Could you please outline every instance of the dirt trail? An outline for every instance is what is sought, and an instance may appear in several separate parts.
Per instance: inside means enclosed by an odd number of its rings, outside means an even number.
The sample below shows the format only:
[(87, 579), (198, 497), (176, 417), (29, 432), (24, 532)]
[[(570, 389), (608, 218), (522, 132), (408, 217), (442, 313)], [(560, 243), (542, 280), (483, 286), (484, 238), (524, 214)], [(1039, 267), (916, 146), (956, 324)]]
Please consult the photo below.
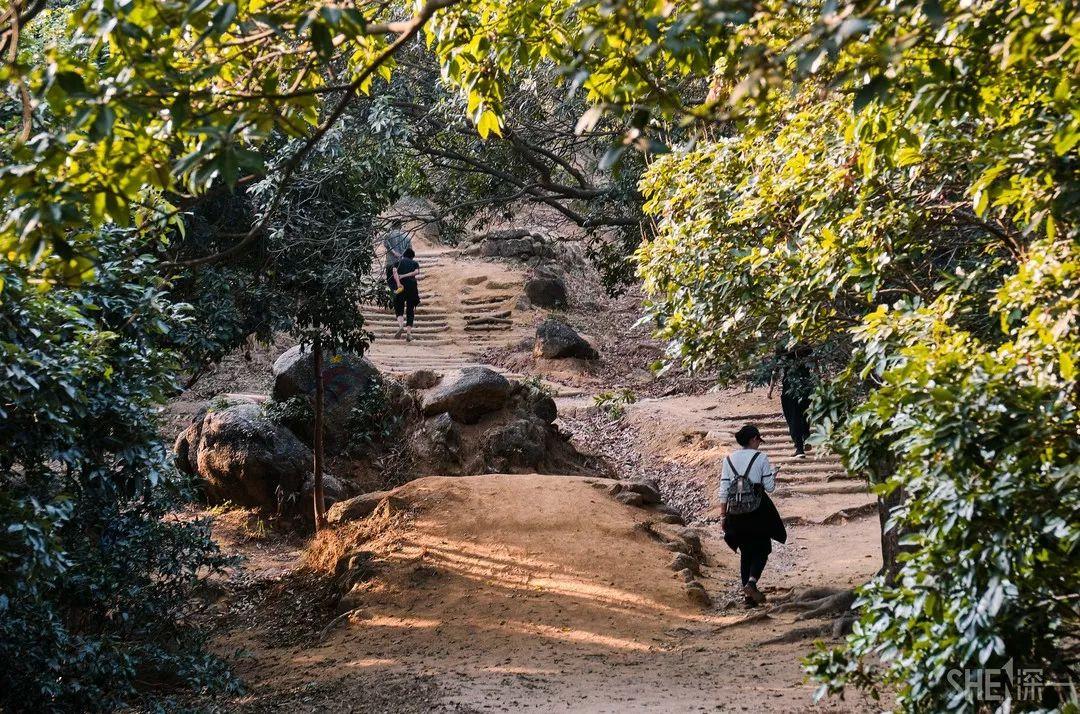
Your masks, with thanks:
[[(221, 651), (247, 651), (236, 663), (252, 692), (229, 707), (253, 711), (572, 711), (579, 712), (692, 711), (871, 711), (877, 708), (862, 700), (812, 704), (813, 687), (804, 682), (800, 662), (817, 636), (828, 635), (831, 618), (802, 620), (798, 611), (744, 611), (737, 584), (738, 557), (724, 545), (719, 525), (709, 520), (707, 502), (721, 458), (734, 446), (731, 434), (747, 420), (762, 427), (770, 460), (782, 466), (775, 499), (789, 526), (789, 543), (776, 548), (761, 584), (773, 602), (808, 588), (849, 588), (870, 578), (879, 565), (877, 520), (863, 482), (846, 478), (835, 456), (826, 453), (793, 459), (777, 400), (760, 393), (727, 392), (645, 399), (631, 405), (618, 428), (628, 432), (638, 463), (665, 465), (661, 486), (666, 495), (695, 494), (690, 507), (706, 558), (700, 579), (715, 605), (704, 609), (691, 604), (668, 564), (673, 554), (649, 534), (651, 512), (620, 504), (589, 479), (561, 476), (487, 476), (423, 479), (402, 488), (412, 506), (384, 528), (358, 542), (372, 558), (373, 576), (340, 603), (333, 594), (319, 598), (289, 578), (305, 578), (297, 560), (290, 574), (281, 575), (280, 553), (247, 608), (222, 616)], [(451, 250), (420, 242), (416, 247), (423, 274), (414, 342), (393, 339), (397, 327), (389, 310), (366, 311), (377, 338), (368, 356), (384, 371), (445, 370), (476, 363), (483, 349), (518, 342), (531, 333), (537, 315), (519, 304), (524, 274), (499, 264), (458, 258)], [(591, 394), (565, 386), (558, 401), (565, 423), (591, 408)], [(248, 572), (260, 570), (258, 552), (254, 556)], [(619, 466), (617, 449), (607, 455)]]

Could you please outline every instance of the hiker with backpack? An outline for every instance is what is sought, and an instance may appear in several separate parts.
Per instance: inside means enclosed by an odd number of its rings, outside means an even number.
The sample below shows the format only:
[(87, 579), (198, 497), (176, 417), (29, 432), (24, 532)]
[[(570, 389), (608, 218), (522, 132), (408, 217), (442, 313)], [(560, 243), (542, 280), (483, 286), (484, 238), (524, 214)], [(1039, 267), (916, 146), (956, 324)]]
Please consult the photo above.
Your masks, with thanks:
[(383, 239), (383, 243), (385, 262), (385, 273), (386, 283), (392, 294), (398, 294), (400, 286), (394, 276), (394, 271), (399, 262), (403, 258), (405, 251), (411, 248), (411, 237), (403, 230), (404, 222), (401, 218), (396, 217), (390, 220), (389, 230)]
[(816, 384), (816, 380), (810, 366), (811, 350), (803, 345), (792, 348), (781, 347), (776, 350), (777, 365), (770, 380), (769, 398), (771, 399), (776, 382), (776, 369), (781, 370), (781, 404), (784, 417), (788, 427), (790, 436), (795, 448), (794, 458), (806, 458), (806, 449), (810, 447), (805, 443), (811, 433), (807, 413)]
[(766, 598), (757, 586), (772, 549), (771, 541), (786, 542), (786, 529), (768, 493), (774, 492), (776, 473), (765, 454), (759, 450), (763, 440), (759, 428), (748, 423), (734, 435), (740, 447), (724, 459), (718, 497), (720, 514), (723, 524), (725, 542), (734, 550), (740, 552), (740, 569), (745, 603), (748, 608), (763, 604)]
[(395, 339), (400, 339), (404, 330), (407, 342), (411, 342), (415, 313), (415, 307), (421, 303), (418, 287), (417, 279), (420, 274), (420, 265), (415, 259), (415, 253), (411, 247), (405, 249), (401, 258), (391, 271), (395, 289), (394, 296), (394, 309), (399, 329), (395, 335)]

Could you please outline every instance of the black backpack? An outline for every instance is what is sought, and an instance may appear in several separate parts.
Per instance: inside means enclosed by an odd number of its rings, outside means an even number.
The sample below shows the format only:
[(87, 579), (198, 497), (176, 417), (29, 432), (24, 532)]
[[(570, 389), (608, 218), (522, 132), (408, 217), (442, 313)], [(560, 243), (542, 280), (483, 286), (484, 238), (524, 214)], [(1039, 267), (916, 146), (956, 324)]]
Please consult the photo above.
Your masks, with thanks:
[(763, 493), (763, 485), (751, 481), (748, 476), (760, 452), (755, 451), (742, 475), (738, 474), (730, 458), (725, 458), (733, 476), (727, 492), (727, 513), (735, 515), (753, 512), (761, 505)]

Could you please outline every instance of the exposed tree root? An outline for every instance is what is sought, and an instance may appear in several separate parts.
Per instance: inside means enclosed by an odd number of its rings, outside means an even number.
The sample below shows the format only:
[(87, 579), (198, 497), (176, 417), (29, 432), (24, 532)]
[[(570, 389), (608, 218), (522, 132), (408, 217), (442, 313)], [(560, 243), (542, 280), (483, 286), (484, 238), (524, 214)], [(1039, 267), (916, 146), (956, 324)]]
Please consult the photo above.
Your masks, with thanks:
[(799, 593), (792, 599), (773, 608), (772, 613), (792, 612), (796, 611), (800, 612), (796, 619), (801, 620), (837, 615), (850, 609), (855, 599), (854, 589), (812, 588)]
[(720, 624), (712, 628), (712, 632), (718, 632), (727, 629), (765, 620), (770, 619), (769, 613), (759, 610), (739, 619), (732, 621)]
[(844, 522), (851, 519), (865, 517), (871, 515), (876, 515), (878, 507), (876, 502), (872, 502), (855, 507), (840, 510), (824, 519), (821, 523), (827, 525), (831, 525)]

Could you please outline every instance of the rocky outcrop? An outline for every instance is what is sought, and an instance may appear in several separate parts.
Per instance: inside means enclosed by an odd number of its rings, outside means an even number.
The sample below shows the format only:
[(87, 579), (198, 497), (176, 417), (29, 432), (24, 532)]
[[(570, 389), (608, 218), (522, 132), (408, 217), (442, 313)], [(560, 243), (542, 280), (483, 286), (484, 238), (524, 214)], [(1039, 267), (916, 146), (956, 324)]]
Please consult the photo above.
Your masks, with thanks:
[(524, 288), (526, 296), (533, 306), (548, 309), (560, 309), (568, 307), (567, 287), (560, 275), (550, 268), (544, 267), (535, 270), (526, 281)]
[(599, 353), (569, 325), (558, 320), (548, 319), (537, 328), (534, 350), (536, 356), (549, 359), (575, 358), (589, 360), (599, 359)]
[[(580, 454), (554, 424), (558, 416), (557, 407), (550, 394), (533, 384), (508, 380), (485, 367), (482, 374), (447, 376), (439, 387), (422, 396), (424, 419), (411, 427), (408, 442), (415, 469), (429, 474), (452, 475), (535, 472), (540, 473), (592, 474), (606, 473), (606, 465), (600, 460)], [(488, 384), (492, 391), (480, 390), (478, 384)], [(459, 395), (474, 391), (468, 400)], [(466, 407), (463, 415), (458, 408), (462, 403)]]
[[(312, 452), (290, 430), (267, 419), (260, 405), (253, 403), (224, 404), (217, 402), (196, 414), (188, 428), (179, 435), (174, 446), (176, 463), (180, 469), (199, 478), (210, 503), (231, 502), (241, 506), (259, 508), (269, 512), (288, 514), (296, 513), (307, 514), (313, 485)], [(332, 501), (345, 495), (345, 486), (327, 474), (323, 479), (328, 500)]]
[(553, 253), (552, 242), (543, 236), (529, 229), (510, 229), (486, 232), (469, 237), (461, 250), (463, 255), (486, 257), (508, 258), (521, 260), (550, 257)]
[(422, 390), (431, 388), (437, 385), (442, 379), (442, 375), (438, 372), (427, 369), (419, 369), (404, 375), (403, 382), (407, 388), (415, 390)]
[(517, 419), (491, 430), (484, 435), (482, 447), (487, 467), (490, 472), (511, 472), (522, 469), (533, 469), (544, 461), (547, 451), (550, 426), (537, 419), (529, 418)]
[(427, 466), (428, 471), (440, 474), (453, 474), (460, 473), (462, 468), (462, 437), (460, 429), (449, 414), (443, 413), (425, 421), (416, 429), (410, 440), (410, 446), (416, 459)]
[(447, 412), (453, 420), (466, 424), (475, 423), (484, 415), (498, 410), (505, 406), (510, 394), (510, 382), (498, 372), (486, 367), (478, 366), (462, 368), (454, 375), (447, 375), (438, 387), (424, 395), (422, 402), (422, 409), (425, 416), (432, 416)]
[[(349, 421), (353, 410), (365, 391), (382, 384), (380, 373), (370, 361), (360, 356), (348, 354), (327, 354), (322, 369), (324, 388), (324, 428), (325, 448), (329, 454), (340, 453), (348, 444)], [(276, 360), (272, 368), (274, 382), (271, 398), (280, 403), (295, 397), (306, 400), (313, 412), (315, 385), (315, 372), (311, 350), (295, 346), (284, 353)], [(286, 425), (309, 445), (313, 442), (313, 419), (294, 417), (286, 420)]]
[(706, 562), (701, 536), (697, 531), (683, 526), (683, 519), (671, 508), (663, 503), (658, 483), (652, 479), (640, 477), (626, 480), (592, 483), (593, 487), (604, 489), (619, 502), (627, 506), (644, 509), (653, 513), (653, 519), (647, 525), (646, 531), (666, 549), (672, 553), (668, 566), (673, 572), (673, 577), (683, 581), (685, 594), (692, 603), (704, 608), (712, 607), (713, 602), (703, 584), (696, 578), (702, 574), (701, 568)]
[(327, 510), (327, 522), (333, 525), (365, 518), (375, 511), (378, 506), (385, 500), (391, 497), (392, 491), (375, 491), (337, 502)]

